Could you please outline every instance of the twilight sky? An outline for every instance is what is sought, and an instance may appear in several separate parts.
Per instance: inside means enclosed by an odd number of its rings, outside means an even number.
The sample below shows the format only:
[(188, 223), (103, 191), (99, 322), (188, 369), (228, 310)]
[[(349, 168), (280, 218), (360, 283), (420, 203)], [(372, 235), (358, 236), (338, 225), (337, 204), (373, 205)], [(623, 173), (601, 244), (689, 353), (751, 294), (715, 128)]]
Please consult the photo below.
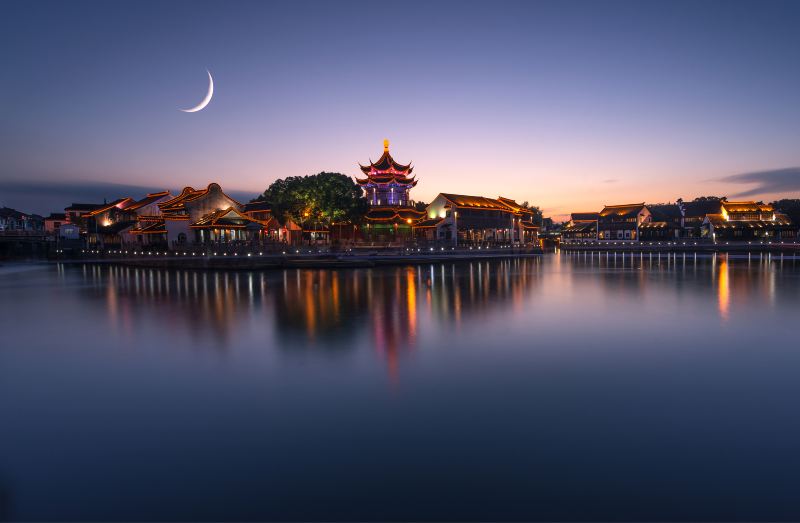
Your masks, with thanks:
[[(355, 176), (358, 165), (381, 155), (383, 138), (390, 138), (395, 159), (414, 162), (420, 181), (412, 196), (426, 202), (440, 192), (506, 196), (537, 204), (553, 215), (636, 201), (659, 202), (710, 194), (744, 195), (758, 199), (800, 195), (800, 2), (656, 1), (628, 2), (213, 2), (2, 2), (0, 16), (0, 204), (39, 213), (57, 211), (69, 202), (140, 195), (136, 190), (201, 186), (215, 180), (238, 195), (260, 192), (276, 178), (334, 170)], [(199, 103), (207, 89), (206, 67), (215, 77), (215, 96), (205, 110), (191, 114), (178, 111)]]

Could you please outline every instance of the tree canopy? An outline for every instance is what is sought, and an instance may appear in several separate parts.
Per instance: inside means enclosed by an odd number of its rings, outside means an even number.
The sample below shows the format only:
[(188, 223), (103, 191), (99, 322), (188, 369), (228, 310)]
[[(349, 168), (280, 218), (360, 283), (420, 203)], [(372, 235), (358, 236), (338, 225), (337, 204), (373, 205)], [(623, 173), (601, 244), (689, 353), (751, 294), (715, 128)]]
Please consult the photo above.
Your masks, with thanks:
[(782, 199), (772, 202), (771, 204), (776, 211), (786, 214), (794, 223), (800, 223), (800, 199)]
[(322, 172), (315, 175), (292, 177), (276, 180), (255, 201), (264, 201), (270, 204), (273, 215), (282, 222), (289, 218), (299, 224), (329, 226), (336, 223), (347, 222), (358, 223), (368, 210), (368, 203), (359, 186), (349, 177), (340, 173)]

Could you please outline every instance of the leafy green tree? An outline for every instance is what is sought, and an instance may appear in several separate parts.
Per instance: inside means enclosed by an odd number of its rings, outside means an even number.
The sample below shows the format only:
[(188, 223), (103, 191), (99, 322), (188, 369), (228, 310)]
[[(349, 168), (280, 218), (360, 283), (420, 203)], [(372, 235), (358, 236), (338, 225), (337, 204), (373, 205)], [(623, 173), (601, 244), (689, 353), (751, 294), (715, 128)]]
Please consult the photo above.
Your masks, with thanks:
[(339, 173), (323, 172), (314, 175), (299, 177), (289, 177), (275, 181), (254, 201), (264, 201), (270, 204), (274, 216), (283, 222), (289, 217), (297, 223), (307, 226), (319, 226), (328, 227), (332, 224), (345, 222), (358, 223), (367, 212), (369, 205), (360, 188), (350, 177)]

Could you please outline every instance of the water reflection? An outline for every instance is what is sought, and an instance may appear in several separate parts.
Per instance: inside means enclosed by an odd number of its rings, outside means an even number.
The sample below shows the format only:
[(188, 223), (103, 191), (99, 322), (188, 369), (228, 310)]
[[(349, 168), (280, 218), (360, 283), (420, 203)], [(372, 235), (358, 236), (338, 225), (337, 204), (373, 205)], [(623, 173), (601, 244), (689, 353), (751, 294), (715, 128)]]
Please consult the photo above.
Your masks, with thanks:
[[(555, 269), (544, 278), (539, 258), (379, 269), (333, 270), (297, 270), (261, 273), (176, 271), (107, 266), (83, 266), (80, 270), (85, 293), (101, 302), (110, 323), (120, 335), (130, 335), (138, 322), (145, 320), (168, 324), (168, 330), (196, 339), (211, 337), (218, 349), (226, 350), (242, 331), (257, 322), (273, 331), (285, 350), (352, 348), (365, 335), (393, 369), (400, 354), (417, 346), (421, 325), (428, 321), (457, 332), (472, 316), (485, 320), (488, 313), (499, 314), (508, 307), (514, 315), (524, 314), (531, 298), (547, 290), (547, 302), (556, 301), (590, 273), (593, 284), (599, 283), (605, 292), (622, 292), (643, 299), (674, 285), (689, 293), (703, 293), (713, 289), (720, 321), (728, 321), (732, 308), (758, 299), (764, 304), (775, 305), (783, 260), (762, 256), (733, 260), (723, 255), (706, 258), (691, 254), (577, 252), (548, 259)], [(594, 291), (581, 297), (573, 306), (579, 309), (592, 302)], [(58, 272), (63, 281), (73, 277), (75, 269), (61, 267)], [(794, 267), (796, 260), (786, 262)]]
[[(280, 272), (223, 272), (177, 271), (111, 266), (82, 266), (79, 273), (86, 284), (83, 290), (105, 313), (118, 334), (129, 337), (141, 322), (163, 323), (162, 327), (176, 338), (178, 333), (195, 340), (211, 337), (219, 350), (226, 350), (255, 323), (269, 326), (285, 351), (353, 349), (363, 336), (367, 336), (375, 352), (385, 358), (391, 374), (396, 375), (399, 356), (416, 347), (422, 316), (437, 323), (437, 328), (451, 327), (457, 331), (465, 319), (491, 311), (499, 313), (509, 305), (521, 311), (526, 295), (539, 275), (540, 259), (529, 259), (377, 269), (333, 270), (291, 270)], [(59, 273), (63, 281), (73, 279), (75, 268), (61, 266)]]
[(409, 520), (476, 519), (531, 520), (797, 520), (794, 480), (800, 461), (800, 431), (794, 398), (800, 394), (800, 356), (793, 331), (800, 304), (800, 262), (766, 256), (740, 257), (576, 252), (531, 259), (337, 271), (309, 270), (238, 273), (153, 270), (105, 266), (62, 266), (10, 274), (0, 267), (0, 293), (9, 307), (0, 317), (0, 411), (5, 422), (0, 445), (0, 519), (27, 520)]

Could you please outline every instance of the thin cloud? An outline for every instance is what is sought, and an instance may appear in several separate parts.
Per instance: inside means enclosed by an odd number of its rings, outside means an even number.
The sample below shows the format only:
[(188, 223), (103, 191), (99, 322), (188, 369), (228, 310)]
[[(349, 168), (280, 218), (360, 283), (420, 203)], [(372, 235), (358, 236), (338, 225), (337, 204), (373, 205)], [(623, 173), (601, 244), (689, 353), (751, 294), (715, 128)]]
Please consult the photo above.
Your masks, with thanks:
[(757, 184), (754, 187), (732, 195), (732, 197), (750, 197), (758, 195), (796, 192), (800, 192), (800, 167), (791, 167), (789, 168), (752, 172), (733, 175), (721, 178), (720, 181), (738, 184)]
[(617, 183), (618, 181), (618, 179), (606, 179), (601, 182), (605, 184), (610, 184)]
[[(63, 212), (64, 208), (74, 202), (85, 203), (101, 203), (105, 200), (110, 201), (123, 197), (141, 198), (146, 194), (171, 189), (175, 195), (182, 187), (175, 188), (99, 182), (60, 182), (54, 181), (42, 182), (20, 181), (0, 182), (0, 206), (8, 206), (21, 211), (46, 215), (52, 212)], [(241, 202), (247, 202), (257, 194), (241, 191), (230, 191), (225, 189), (227, 194)]]

